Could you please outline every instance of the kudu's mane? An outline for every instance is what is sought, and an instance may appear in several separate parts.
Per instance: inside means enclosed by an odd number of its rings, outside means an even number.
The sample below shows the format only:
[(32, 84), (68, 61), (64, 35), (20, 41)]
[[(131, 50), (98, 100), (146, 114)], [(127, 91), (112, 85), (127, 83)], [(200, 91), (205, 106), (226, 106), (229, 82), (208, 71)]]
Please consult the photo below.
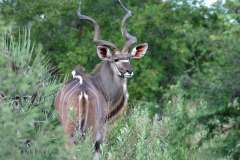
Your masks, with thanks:
[(99, 72), (103, 64), (104, 63), (98, 63), (94, 68), (90, 74), (93, 75)]

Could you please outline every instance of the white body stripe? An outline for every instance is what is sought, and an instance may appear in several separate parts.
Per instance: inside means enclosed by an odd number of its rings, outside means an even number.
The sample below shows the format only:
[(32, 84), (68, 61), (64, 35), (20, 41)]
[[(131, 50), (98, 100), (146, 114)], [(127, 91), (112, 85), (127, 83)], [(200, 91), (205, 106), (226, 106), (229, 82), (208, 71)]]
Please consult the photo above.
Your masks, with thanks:
[(65, 114), (63, 114), (65, 99), (66, 101), (66, 97), (71, 97), (70, 94), (71, 96), (73, 92), (74, 94), (74, 90), (79, 84), (80, 83), (76, 83), (75, 86), (68, 91), (63, 98), (62, 107), (61, 111), (62, 109), (62, 114), (61, 112), (62, 116), (61, 118), (63, 119), (63, 115)]
[(123, 92), (127, 99), (128, 99), (129, 95), (128, 96), (127, 84), (126, 80), (123, 84)]
[[(78, 130), (81, 131), (81, 126), (82, 114), (81, 107), (82, 95), (82, 91), (79, 96), (79, 106), (78, 110), (79, 108), (78, 115)], [(82, 134), (82, 133), (81, 132), (81, 134)]]
[[(91, 91), (94, 95), (96, 98), (97, 107), (96, 105), (97, 112), (96, 113), (97, 122), (98, 122), (99, 118), (98, 113), (100, 112), (99, 99), (97, 95), (92, 89), (93, 88), (89, 87), (89, 91)], [(102, 135), (97, 131), (96, 135), (95, 139), (96, 137), (96, 141), (100, 140), (102, 137), (101, 138)], [(97, 128), (99, 127), (97, 123)]]
[(129, 60), (127, 59), (125, 60), (120, 60), (120, 62), (129, 62)]

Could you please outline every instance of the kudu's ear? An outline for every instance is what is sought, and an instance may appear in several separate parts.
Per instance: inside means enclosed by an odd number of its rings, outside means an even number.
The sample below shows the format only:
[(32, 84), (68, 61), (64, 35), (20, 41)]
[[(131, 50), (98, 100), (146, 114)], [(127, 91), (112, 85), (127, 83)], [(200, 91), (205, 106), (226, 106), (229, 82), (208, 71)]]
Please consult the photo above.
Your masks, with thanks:
[(100, 46), (97, 46), (97, 53), (100, 59), (103, 60), (110, 60), (112, 56), (110, 49), (107, 47), (102, 45), (98, 45)]
[(135, 59), (139, 59), (144, 56), (148, 48), (148, 44), (146, 43), (141, 43), (143, 44), (139, 44), (135, 47), (133, 49), (131, 53), (132, 57)]

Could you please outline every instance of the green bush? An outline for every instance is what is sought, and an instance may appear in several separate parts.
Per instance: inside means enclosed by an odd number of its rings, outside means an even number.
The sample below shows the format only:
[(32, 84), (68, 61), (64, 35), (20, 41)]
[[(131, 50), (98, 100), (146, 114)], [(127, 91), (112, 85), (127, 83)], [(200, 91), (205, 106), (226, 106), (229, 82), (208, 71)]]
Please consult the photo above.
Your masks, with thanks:
[(34, 47), (30, 39), (30, 31), (25, 30), (18, 40), (15, 40), (10, 32), (1, 36), (0, 55), (0, 76), (0, 90), (5, 96), (0, 101), (0, 129), (1, 127), (0, 137), (1, 141), (0, 146), (0, 159), (9, 159), (18, 160), (27, 159), (31, 160), (54, 159), (71, 159), (75, 154), (77, 158), (80, 154), (83, 159), (91, 159), (92, 155), (92, 141), (88, 138), (78, 146), (75, 147), (67, 151), (64, 145), (65, 141), (63, 130), (58, 122), (58, 118), (53, 106), (53, 102), (56, 92), (60, 85), (50, 76), (48, 60), (42, 55), (39, 47)]
[(141, 160), (150, 159), (156, 160), (159, 159), (167, 159), (171, 156), (165, 151), (167, 143), (164, 139), (164, 135), (161, 130), (162, 128), (161, 123), (156, 120), (153, 121), (149, 118), (147, 109), (147, 104), (138, 106), (146, 109), (139, 110), (139, 108), (135, 109), (126, 117), (117, 123), (114, 128), (110, 133), (107, 138), (106, 143), (103, 147), (103, 155), (104, 159), (133, 159)]
[(238, 101), (236, 101), (227, 105), (228, 106), (223, 105), (215, 107), (205, 99), (201, 98), (201, 96), (197, 97), (189, 97), (189, 92), (182, 90), (180, 83), (179, 84), (172, 86), (165, 96), (165, 108), (163, 118), (167, 118), (169, 123), (166, 125), (169, 131), (169, 135), (167, 137), (167, 141), (171, 147), (173, 146), (172, 151), (174, 151), (169, 154), (175, 156), (174, 159), (181, 157), (184, 159), (238, 159), (239, 155), (239, 141), (237, 140), (239, 136), (239, 116), (238, 111), (240, 106)]

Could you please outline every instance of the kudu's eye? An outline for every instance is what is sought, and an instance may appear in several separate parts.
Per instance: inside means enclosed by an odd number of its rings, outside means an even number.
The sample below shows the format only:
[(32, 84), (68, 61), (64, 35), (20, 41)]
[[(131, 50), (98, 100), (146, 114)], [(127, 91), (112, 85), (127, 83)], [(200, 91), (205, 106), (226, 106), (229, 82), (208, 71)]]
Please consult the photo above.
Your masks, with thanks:
[(120, 60), (118, 59), (114, 59), (114, 62), (118, 62)]

